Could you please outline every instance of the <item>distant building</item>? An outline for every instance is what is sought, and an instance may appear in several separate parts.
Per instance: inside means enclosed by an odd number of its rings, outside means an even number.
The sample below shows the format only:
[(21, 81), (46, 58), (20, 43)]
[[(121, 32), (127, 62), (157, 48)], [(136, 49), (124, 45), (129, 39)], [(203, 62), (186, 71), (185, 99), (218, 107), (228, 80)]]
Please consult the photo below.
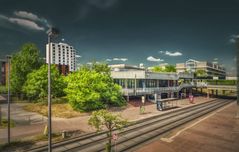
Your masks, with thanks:
[(176, 69), (178, 73), (184, 72), (188, 71), (187, 72), (193, 73), (197, 71), (198, 70), (203, 70), (205, 71), (207, 76), (210, 77), (214, 77), (225, 78), (226, 74), (225, 68), (224, 67), (219, 65), (218, 63), (214, 62), (215, 63), (204, 61), (198, 61), (191, 59), (190, 59), (184, 63), (177, 63), (176, 65)]
[(0, 84), (2, 85), (6, 85), (7, 83), (7, 82), (8, 74), (7, 76), (8, 70), (7, 72), (8, 68), (8, 65), (6, 61), (4, 60), (0, 60), (1, 73), (0, 74)]
[[(57, 65), (58, 68), (61, 73), (65, 75), (68, 73), (76, 70), (76, 50), (71, 46), (65, 43), (50, 43), (51, 51), (51, 64), (53, 64)], [(48, 50), (49, 46), (47, 43), (46, 48), (46, 63), (48, 63)]]

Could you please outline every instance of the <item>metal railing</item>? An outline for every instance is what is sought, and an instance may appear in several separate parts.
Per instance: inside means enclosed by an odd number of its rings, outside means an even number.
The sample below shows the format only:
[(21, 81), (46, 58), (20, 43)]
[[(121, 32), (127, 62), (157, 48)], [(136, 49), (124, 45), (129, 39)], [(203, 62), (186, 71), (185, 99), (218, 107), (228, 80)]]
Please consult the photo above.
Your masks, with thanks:
[(184, 88), (198, 87), (199, 88), (214, 88), (223, 89), (232, 90), (236, 90), (236, 86), (232, 86), (218, 85), (210, 85), (205, 82), (192, 82), (190, 83), (184, 83), (178, 86), (165, 87), (161, 87), (145, 88), (123, 88), (122, 91), (123, 95), (127, 96), (136, 95), (140, 95), (151, 94), (160, 93), (177, 92)]
[(178, 86), (165, 87), (161, 87), (145, 88), (126, 88), (122, 89), (122, 93), (127, 96), (130, 95), (142, 95), (147, 94), (162, 93), (173, 92), (177, 92), (184, 88), (191, 87), (195, 86), (194, 85), (190, 83), (185, 83), (183, 84), (182, 84)]

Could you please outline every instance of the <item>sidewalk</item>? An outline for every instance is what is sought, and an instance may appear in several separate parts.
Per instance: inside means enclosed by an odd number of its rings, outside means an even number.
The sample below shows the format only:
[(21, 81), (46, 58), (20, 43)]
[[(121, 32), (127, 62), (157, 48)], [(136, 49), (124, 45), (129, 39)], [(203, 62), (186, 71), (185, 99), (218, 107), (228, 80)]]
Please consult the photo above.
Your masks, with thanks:
[[(158, 111), (156, 108), (156, 104), (151, 104), (153, 105), (149, 105), (145, 106), (145, 112), (144, 114), (140, 114), (139, 111), (139, 107), (130, 107), (125, 109), (117, 108), (113, 110), (110, 111), (114, 113), (114, 114), (118, 114), (129, 121), (135, 121), (146, 118), (156, 115), (160, 115), (161, 114), (179, 109), (180, 108), (170, 109), (172, 110)], [(76, 130), (78, 129), (84, 132), (90, 132), (94, 131), (94, 129), (88, 125), (88, 120), (90, 116), (82, 116), (80, 117), (72, 118), (68, 119), (58, 118), (53, 118), (53, 126), (55, 131), (70, 130)], [(195, 103), (196, 104), (189, 104), (189, 103), (188, 99), (178, 100), (178, 105), (181, 109), (182, 108), (194, 105), (213, 100), (213, 98), (207, 99), (209, 98), (202, 97), (198, 97), (194, 99)]]
[(158, 111), (156, 107), (156, 104), (149, 105), (145, 106), (145, 114), (139, 114), (139, 107), (131, 107), (121, 111), (114, 113), (120, 114), (122, 117), (127, 119), (131, 121), (134, 121), (150, 117), (156, 115), (157, 115), (168, 112), (178, 110), (179, 108), (183, 108), (191, 106), (205, 102), (210, 101), (215, 99), (213, 98), (208, 98), (210, 99), (203, 97), (195, 97), (194, 100), (195, 104), (190, 104), (188, 98), (180, 100), (174, 101), (173, 101), (175, 106), (177, 103), (178, 108), (162, 111)]
[(173, 141), (168, 140), (167, 142), (164, 140), (157, 140), (135, 151), (138, 152), (160, 152), (158, 151), (167, 152), (238, 152), (239, 148), (239, 119), (236, 119), (235, 117), (237, 109), (236, 103), (233, 104), (226, 108), (221, 111), (217, 112), (212, 116), (207, 119), (184, 131), (173, 139)]
[[(28, 112), (23, 110), (22, 107), (25, 104), (21, 104), (17, 103), (19, 104), (12, 104), (12, 109), (15, 109), (10, 113), (12, 114), (12, 118), (18, 122), (22, 122), (16, 127), (11, 129), (11, 134), (12, 138), (17, 138), (40, 134), (42, 133), (46, 124), (46, 118), (36, 113)], [(81, 117), (69, 118), (71, 119), (59, 118), (52, 118), (52, 122), (53, 132), (60, 132), (64, 130), (68, 131), (73, 130), (79, 130), (83, 132), (90, 132), (94, 131), (94, 128), (93, 128), (88, 125), (88, 120), (90, 116), (79, 116)], [(173, 111), (179, 109), (179, 108), (163, 111), (158, 111), (156, 108), (156, 104), (153, 104), (145, 106), (145, 113), (140, 115), (139, 111), (139, 107), (130, 107), (123, 109), (124, 108), (119, 108), (112, 110), (111, 111), (116, 114), (120, 114), (123, 118), (127, 119), (130, 121), (134, 121), (161, 114), (167, 112)], [(209, 101), (213, 100), (213, 98), (207, 99), (209, 98), (201, 97), (196, 97), (195, 100), (195, 104), (189, 104), (189, 103), (188, 99), (178, 100), (178, 105), (181, 109), (182, 108)], [(7, 131), (6, 129), (0, 129), (0, 142), (6, 140), (7, 134), (6, 135)], [(27, 120), (25, 116), (30, 116), (31, 120), (35, 120), (40, 123), (28, 124), (29, 120)], [(44, 122), (41, 122), (43, 118)], [(6, 114), (6, 111), (3, 112)]]

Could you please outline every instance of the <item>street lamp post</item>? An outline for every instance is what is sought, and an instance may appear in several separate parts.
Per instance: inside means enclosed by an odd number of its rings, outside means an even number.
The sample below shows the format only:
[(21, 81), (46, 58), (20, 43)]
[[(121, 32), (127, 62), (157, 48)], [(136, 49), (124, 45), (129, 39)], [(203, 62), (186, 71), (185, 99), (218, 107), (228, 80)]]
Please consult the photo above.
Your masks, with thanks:
[(10, 70), (11, 56), (9, 55), (7, 55), (7, 61), (8, 65), (7, 63), (8, 67), (8, 84), (7, 82), (8, 86), (8, 111), (7, 116), (8, 122), (7, 120), (8, 123), (8, 127), (7, 125), (8, 129), (8, 134), (7, 132), (8, 138), (8, 144), (10, 144)]
[(47, 31), (48, 37), (48, 152), (51, 152), (52, 150), (52, 130), (51, 113), (51, 45), (50, 45), (52, 38), (56, 37), (59, 33), (59, 32), (56, 28), (52, 28), (52, 27)]

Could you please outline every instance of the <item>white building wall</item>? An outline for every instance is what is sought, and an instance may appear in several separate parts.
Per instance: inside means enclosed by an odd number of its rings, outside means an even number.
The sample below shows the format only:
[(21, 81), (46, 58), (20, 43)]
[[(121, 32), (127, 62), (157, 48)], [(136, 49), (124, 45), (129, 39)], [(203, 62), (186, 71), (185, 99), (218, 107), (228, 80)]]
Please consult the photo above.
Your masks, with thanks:
[(193, 78), (193, 74), (183, 74), (185, 75), (174, 73), (161, 73), (151, 72), (147, 72), (143, 70), (129, 70), (127, 71), (111, 71), (111, 76), (115, 79), (147, 79), (152, 79), (169, 80), (178, 80), (180, 76), (180, 78)]
[[(65, 43), (50, 43), (51, 49), (51, 64), (52, 64), (69, 65), (69, 71), (75, 71), (76, 69), (76, 59), (75, 54), (76, 56), (76, 50), (71, 46)], [(49, 63), (48, 58), (48, 52), (49, 46), (47, 43), (46, 48), (46, 63)]]

